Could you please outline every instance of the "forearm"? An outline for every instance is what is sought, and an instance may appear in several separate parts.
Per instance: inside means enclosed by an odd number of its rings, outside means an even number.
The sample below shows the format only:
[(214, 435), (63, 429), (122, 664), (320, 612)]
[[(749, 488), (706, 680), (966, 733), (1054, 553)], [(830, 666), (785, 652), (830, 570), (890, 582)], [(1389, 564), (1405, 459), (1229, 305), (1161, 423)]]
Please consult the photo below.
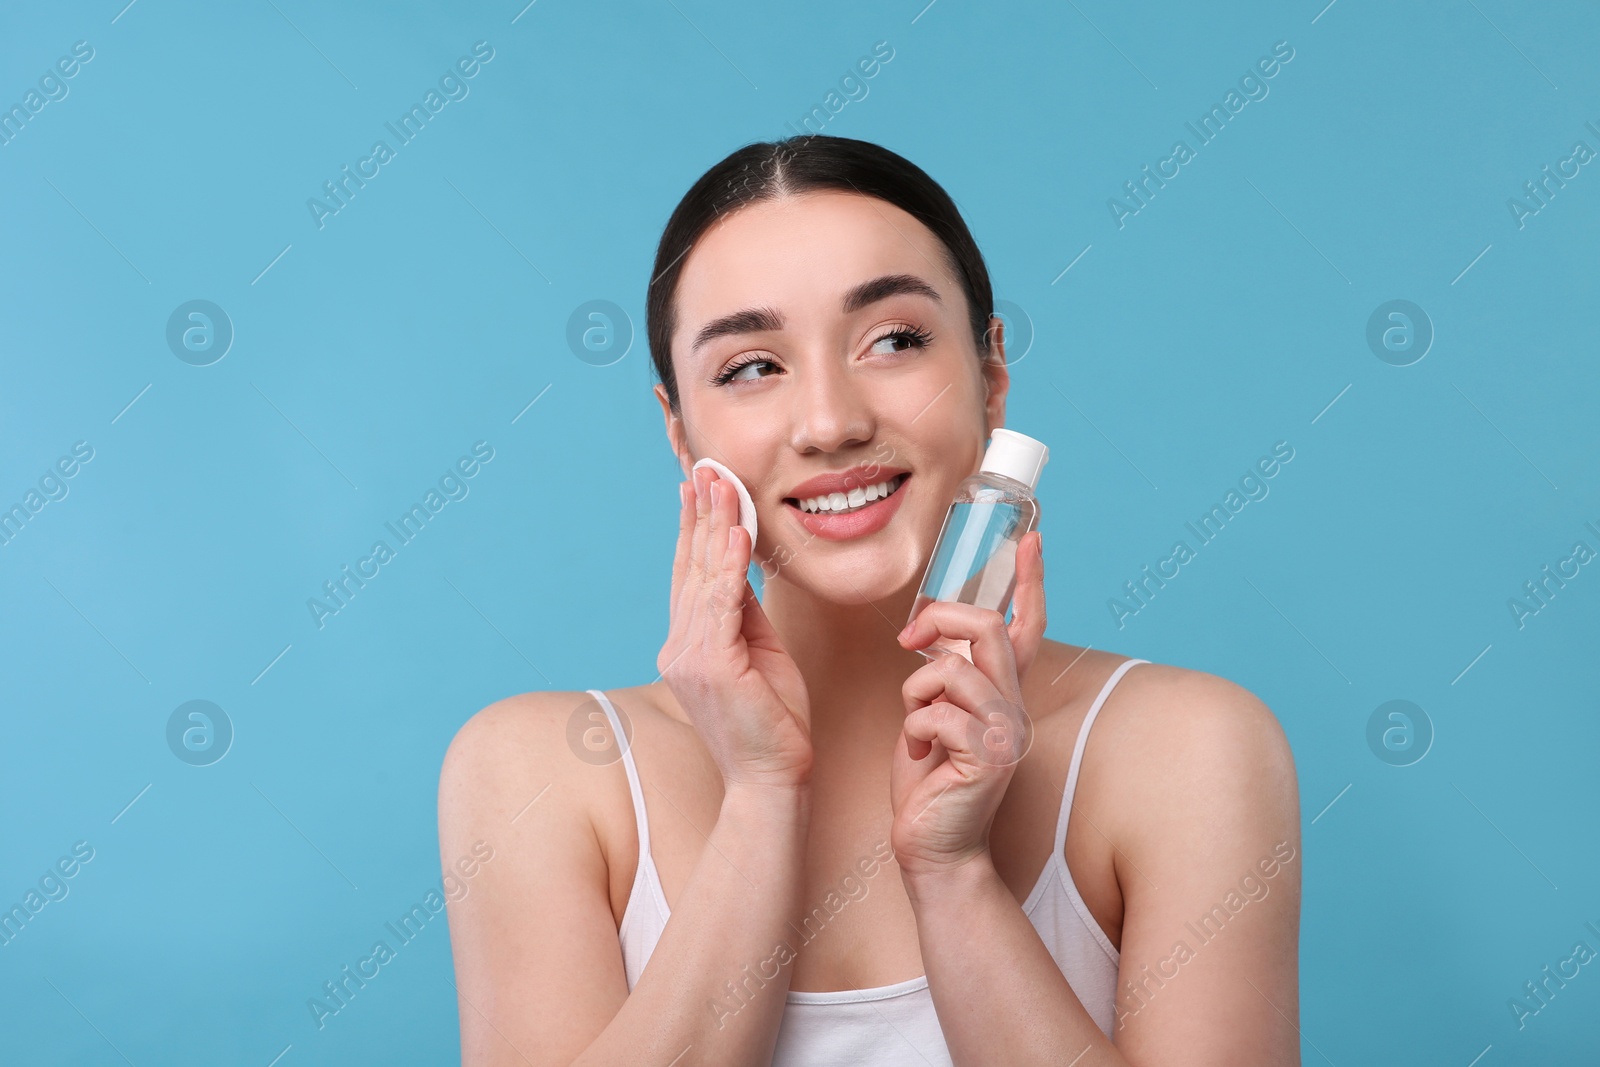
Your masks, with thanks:
[(995, 871), (987, 851), (955, 872), (921, 879), (906, 875), (905, 882), (916, 918), (922, 958), (931, 993), (953, 1063), (962, 1067), (1000, 1063), (1022, 1067), (1072, 1063), (1076, 1067), (1126, 1067), (1127, 1063), (1084, 1008), (1021, 907)]
[(671, 916), (639, 980), (619, 1013), (574, 1066), (676, 1062), (688, 1048), (685, 1061), (715, 1067), (769, 1063), (792, 975), (791, 954), (779, 948), (793, 940), (787, 924), (800, 907), (801, 879), (810, 815), (810, 788), (782, 789), (733, 786), (725, 795), (716, 825), (687, 882), (674, 901)]

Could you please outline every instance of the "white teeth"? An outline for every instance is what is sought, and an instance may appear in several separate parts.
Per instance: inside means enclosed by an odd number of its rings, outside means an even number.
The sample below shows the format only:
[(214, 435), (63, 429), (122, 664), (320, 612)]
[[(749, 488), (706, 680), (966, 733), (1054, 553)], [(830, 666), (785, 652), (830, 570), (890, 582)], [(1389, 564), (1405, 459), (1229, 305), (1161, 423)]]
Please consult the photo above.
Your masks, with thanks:
[(835, 513), (859, 508), (891, 494), (904, 480), (905, 475), (899, 475), (867, 487), (851, 489), (848, 493), (836, 492), (799, 501), (801, 510), (810, 513)]

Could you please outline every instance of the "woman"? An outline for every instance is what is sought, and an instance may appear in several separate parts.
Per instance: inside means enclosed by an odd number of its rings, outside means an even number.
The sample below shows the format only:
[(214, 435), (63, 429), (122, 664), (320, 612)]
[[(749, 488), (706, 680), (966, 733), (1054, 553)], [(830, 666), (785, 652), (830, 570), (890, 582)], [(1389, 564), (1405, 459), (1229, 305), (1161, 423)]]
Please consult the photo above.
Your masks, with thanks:
[[(661, 239), (648, 297), (648, 331), (668, 439), (685, 471), (668, 631), (654, 683), (605, 691), (523, 694), (484, 708), (461, 729), (444, 760), (439, 835), (447, 869), (481, 841), (495, 851), (450, 910), (465, 1064), (1080, 1064), (1298, 1064), (1299, 811), (1292, 756), (1276, 717), (1246, 690), (1215, 676), (1047, 640), (1040, 533), (1022, 538), (1012, 619), (967, 604), (933, 603), (901, 632), (957, 482), (978, 468), (990, 431), (1003, 425), (1010, 376), (985, 264), (953, 202), (922, 170), (885, 148), (841, 137), (806, 136), (742, 147), (698, 179), (674, 212)], [(731, 484), (693, 462), (711, 456), (747, 485), (759, 520), (752, 546)], [(940, 636), (971, 641), (972, 660), (917, 652)], [(751, 561), (764, 570), (759, 602), (745, 579)]]

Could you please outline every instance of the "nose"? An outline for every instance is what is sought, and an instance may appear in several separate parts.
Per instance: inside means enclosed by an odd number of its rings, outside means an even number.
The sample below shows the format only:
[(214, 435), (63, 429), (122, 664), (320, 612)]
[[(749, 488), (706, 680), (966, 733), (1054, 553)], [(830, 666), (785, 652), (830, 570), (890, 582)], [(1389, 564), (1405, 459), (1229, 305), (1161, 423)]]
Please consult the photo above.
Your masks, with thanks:
[(876, 425), (870, 401), (859, 384), (853, 380), (840, 356), (830, 355), (803, 362), (797, 389), (790, 391), (795, 400), (792, 412), (792, 446), (799, 452), (834, 452), (853, 444), (863, 444), (871, 440)]

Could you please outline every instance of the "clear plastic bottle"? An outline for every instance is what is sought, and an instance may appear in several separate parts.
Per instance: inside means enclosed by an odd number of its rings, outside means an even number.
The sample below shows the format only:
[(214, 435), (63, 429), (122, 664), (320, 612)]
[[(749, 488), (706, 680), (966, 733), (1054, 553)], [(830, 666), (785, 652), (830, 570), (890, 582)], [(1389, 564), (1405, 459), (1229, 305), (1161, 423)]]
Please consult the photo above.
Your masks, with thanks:
[[(909, 619), (914, 619), (928, 603), (938, 600), (972, 604), (1005, 613), (1010, 604), (1016, 585), (1016, 553), (1021, 537), (1036, 526), (1041, 511), (1034, 492), (1049, 453), (1045, 444), (1014, 431), (998, 428), (994, 430), (979, 471), (960, 482), (922, 581)], [(970, 641), (937, 639), (920, 653), (931, 660), (942, 652), (956, 653), (971, 661)]]

